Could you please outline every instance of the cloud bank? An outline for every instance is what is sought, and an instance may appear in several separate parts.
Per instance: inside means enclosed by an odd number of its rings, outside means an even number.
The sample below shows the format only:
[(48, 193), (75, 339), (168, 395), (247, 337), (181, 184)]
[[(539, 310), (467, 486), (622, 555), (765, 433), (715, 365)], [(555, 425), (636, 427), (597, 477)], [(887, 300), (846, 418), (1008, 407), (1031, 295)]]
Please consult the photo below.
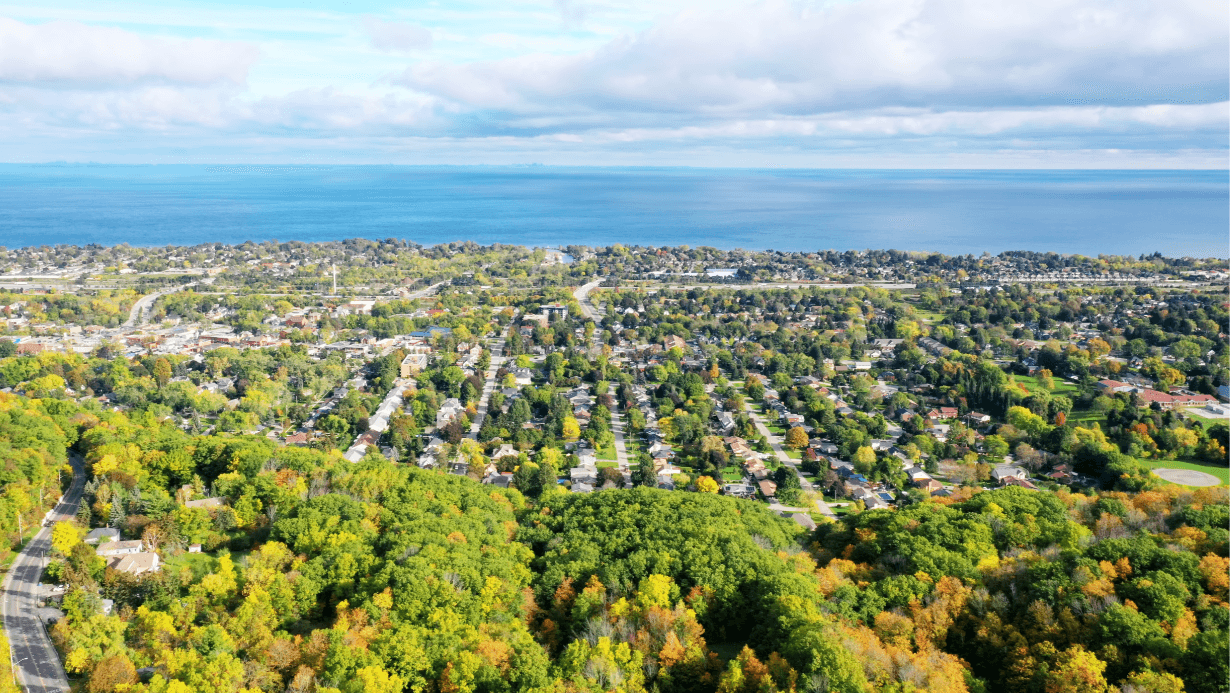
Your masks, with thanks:
[(537, 12), (474, 0), (390, 14), (299, 15), (299, 32), (266, 33), (249, 26), (243, 40), (179, 38), (61, 19), (39, 23), (0, 18), (0, 141), (89, 142), (105, 150), (96, 133), (110, 133), (108, 143), (154, 135), (188, 153), (195, 147), (268, 157), (306, 151), (346, 151), (351, 160), (402, 161), (454, 151), (470, 162), (544, 161), (558, 163), (692, 163), (742, 165), (850, 165), (850, 161), (989, 161), (1105, 165), (1225, 165), (1230, 123), (1230, 40), (1223, 3), (1204, 0), (792, 0), (683, 2), (621, 29), (609, 4), (558, 0)]
[(0, 83), (85, 88), (102, 88), (128, 86), (144, 83), (164, 83), (199, 86), (223, 83), (242, 85), (259, 54), (259, 50), (250, 44), (193, 38), (189, 39), (151, 37), (112, 27), (92, 26), (73, 21), (56, 21), (44, 24), (27, 24), (0, 16)]
[(444, 97), (469, 107), (529, 114), (654, 114), (667, 118), (674, 114), (712, 118), (765, 114), (794, 116), (827, 112), (897, 107), (933, 109), (1218, 102), (1228, 99), (1227, 34), (1223, 6), (1188, 0), (1160, 3), (1136, 0), (869, 0), (817, 6), (777, 0), (715, 12), (685, 11), (647, 31), (629, 35), (582, 55), (532, 55), (469, 64), (425, 63), (409, 67), (399, 79), (405, 86)]
[(406, 52), (431, 49), (433, 40), (431, 32), (424, 27), (403, 22), (386, 21), (379, 18), (370, 16), (364, 18), (363, 24), (373, 46), (380, 50), (387, 51)]

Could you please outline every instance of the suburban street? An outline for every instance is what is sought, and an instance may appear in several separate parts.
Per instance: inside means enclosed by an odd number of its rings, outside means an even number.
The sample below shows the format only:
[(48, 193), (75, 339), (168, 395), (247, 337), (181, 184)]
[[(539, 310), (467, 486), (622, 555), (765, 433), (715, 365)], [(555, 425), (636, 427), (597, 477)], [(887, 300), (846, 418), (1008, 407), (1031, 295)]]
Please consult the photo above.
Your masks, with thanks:
[(505, 347), (505, 338), (501, 336), (491, 344), (491, 360), (484, 379), (484, 384), (475, 416), (468, 437), (472, 439), (476, 439), (488, 410), (491, 395), (496, 386), (495, 379), (496, 374), (506, 360), (502, 354)]
[[(779, 460), (785, 465), (793, 469), (798, 476), (801, 487), (805, 492), (815, 492), (815, 488), (800, 472), (797, 465), (797, 461), (789, 457), (780, 444), (777, 435), (768, 429), (763, 417), (752, 408), (749, 402), (744, 403), (745, 409), (751, 418), (759, 433), (765, 437)], [(821, 499), (816, 501), (817, 508), (826, 516), (836, 518), (835, 514), (825, 501)]]
[(0, 614), (10, 645), (14, 670), (18, 683), (31, 693), (68, 692), (69, 685), (58, 655), (37, 615), (38, 587), (45, 555), (51, 548), (51, 523), (71, 519), (75, 515), (84, 484), (84, 472), (79, 458), (73, 455), (74, 478), (71, 487), (49, 517), (49, 525), (40, 530), (17, 557), (6, 575), (3, 585), (4, 598), (0, 605)]
[[(625, 441), (625, 428), (623, 418), (618, 406), (611, 408), (611, 430), (614, 436), (614, 443), (617, 463), (620, 468), (628, 468), (629, 462)], [(589, 293), (601, 284), (604, 278), (599, 278), (574, 290), (574, 295), (586, 317), (591, 320), (597, 325), (601, 319), (593, 305), (589, 300)], [(590, 353), (601, 352), (601, 345), (599, 341), (600, 329), (596, 328), (591, 338)]]

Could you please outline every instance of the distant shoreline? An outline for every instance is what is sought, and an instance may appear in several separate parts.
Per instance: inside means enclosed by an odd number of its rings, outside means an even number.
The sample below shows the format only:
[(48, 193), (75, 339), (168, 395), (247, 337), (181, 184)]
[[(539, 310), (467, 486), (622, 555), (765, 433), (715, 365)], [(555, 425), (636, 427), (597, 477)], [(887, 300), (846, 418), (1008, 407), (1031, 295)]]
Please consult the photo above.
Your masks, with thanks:
[(1225, 230), (1230, 227), (1230, 172), (1222, 170), (881, 170), (735, 169), (515, 166), (465, 166), (0, 164), (0, 245), (15, 248), (53, 244), (151, 247), (294, 240), (305, 242), (397, 238), (428, 246), (468, 239), (485, 246), (497, 243), (535, 247), (630, 245), (665, 247), (685, 245), (732, 249), (802, 251), (910, 248), (953, 255), (1020, 250), (1088, 255), (1230, 257)]

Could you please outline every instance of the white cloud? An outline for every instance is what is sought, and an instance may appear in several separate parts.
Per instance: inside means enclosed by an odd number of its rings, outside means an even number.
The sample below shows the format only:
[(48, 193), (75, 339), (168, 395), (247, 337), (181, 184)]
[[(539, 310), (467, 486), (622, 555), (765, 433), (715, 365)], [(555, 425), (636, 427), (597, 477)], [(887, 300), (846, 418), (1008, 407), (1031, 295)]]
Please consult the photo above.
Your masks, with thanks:
[(72, 21), (57, 21), (33, 25), (0, 16), (0, 82), (63, 87), (94, 88), (121, 87), (150, 82), (192, 85), (205, 85), (223, 83), (242, 84), (259, 53), (256, 47), (247, 43), (145, 36), (113, 27), (92, 26)]
[(639, 142), (674, 140), (734, 140), (743, 141), (771, 139), (855, 137), (880, 139), (894, 137), (982, 137), (1024, 133), (1073, 132), (1144, 129), (1151, 132), (1157, 125), (1176, 130), (1203, 130), (1221, 132), (1230, 126), (1230, 102), (1199, 105), (1159, 105), (1143, 107), (1054, 107), (1048, 108), (934, 112), (916, 109), (888, 109), (877, 112), (844, 112), (811, 117), (747, 120), (740, 119), (705, 125), (659, 128), (634, 128), (594, 131), (589, 133), (592, 141)]
[(532, 55), (468, 64), (421, 63), (406, 70), (401, 83), (474, 108), (521, 113), (588, 114), (649, 114), (718, 118), (776, 114), (797, 115), (882, 107), (962, 108), (1086, 104), (1112, 105), (1222, 101), (1227, 98), (1227, 32), (1223, 6), (1203, 0), (1032, 0), (865, 0), (820, 5), (773, 0), (729, 9), (679, 12), (648, 30), (619, 38), (596, 50), (574, 56)]
[[(187, 0), (183, 12), (142, 0), (100, 5), (0, 11), (24, 21), (0, 18), (0, 141), (6, 151), (34, 152), (35, 144), (108, 139), (122, 152), (176, 141), (179, 151), (235, 151), (237, 158), (327, 150), (368, 147), (375, 160), (397, 150), (471, 162), (787, 165), (850, 165), (862, 160), (918, 166), (947, 157), (998, 157), (1070, 165), (1058, 152), (1102, 152), (1088, 161), (1190, 161), (1199, 166), (1226, 149), (1230, 104), (1225, 8), (1207, 0), (750, 0), (538, 0), (514, 7), (485, 0), (389, 10), (382, 18), (338, 11), (227, 7)], [(154, 36), (163, 31), (247, 40), (254, 43)]]
[(385, 51), (407, 52), (430, 49), (434, 40), (431, 31), (421, 26), (404, 22), (388, 21), (375, 17), (365, 17), (363, 22), (364, 28), (375, 48)]

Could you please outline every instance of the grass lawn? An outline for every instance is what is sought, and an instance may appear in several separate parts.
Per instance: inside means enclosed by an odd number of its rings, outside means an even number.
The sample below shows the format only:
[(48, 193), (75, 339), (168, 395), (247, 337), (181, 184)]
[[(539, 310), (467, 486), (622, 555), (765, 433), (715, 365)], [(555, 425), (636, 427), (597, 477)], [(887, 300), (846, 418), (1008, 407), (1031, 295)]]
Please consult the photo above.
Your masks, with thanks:
[(1023, 384), (1031, 393), (1048, 392), (1053, 395), (1063, 395), (1071, 397), (1078, 395), (1080, 392), (1079, 388), (1074, 384), (1061, 378), (1053, 378), (1055, 386), (1053, 390), (1046, 391), (1034, 376), (1028, 376), (1014, 375), (1013, 378), (1015, 382)]
[(163, 562), (164, 569), (178, 574), (184, 568), (191, 569), (194, 579), (198, 580), (213, 571), (217, 563), (216, 559), (206, 553), (184, 553), (180, 555), (168, 558)]
[(769, 424), (766, 427), (769, 431), (777, 435), (784, 435), (788, 431), (781, 426), (775, 423)]
[(1222, 484), (1230, 484), (1230, 467), (1223, 465), (1218, 465), (1204, 461), (1186, 460), (1150, 460), (1139, 460), (1151, 469), (1161, 468), (1193, 470), (1210, 474), (1217, 477)]
[(787, 448), (783, 448), (783, 449), (787, 456), (793, 460), (801, 460), (802, 455), (800, 451)]
[(612, 442), (612, 444), (598, 451), (595, 457), (600, 460), (617, 460), (615, 445)]
[(618, 466), (617, 462), (613, 461), (600, 461), (595, 464), (597, 469), (609, 468), (613, 468)]
[(1067, 418), (1069, 422), (1085, 423), (1098, 422), (1101, 426), (1105, 424), (1106, 414), (1090, 410), (1073, 410)]
[(724, 468), (722, 471), (722, 479), (728, 482), (737, 482), (741, 481), (743, 477), (743, 473), (740, 467), (732, 465)]

